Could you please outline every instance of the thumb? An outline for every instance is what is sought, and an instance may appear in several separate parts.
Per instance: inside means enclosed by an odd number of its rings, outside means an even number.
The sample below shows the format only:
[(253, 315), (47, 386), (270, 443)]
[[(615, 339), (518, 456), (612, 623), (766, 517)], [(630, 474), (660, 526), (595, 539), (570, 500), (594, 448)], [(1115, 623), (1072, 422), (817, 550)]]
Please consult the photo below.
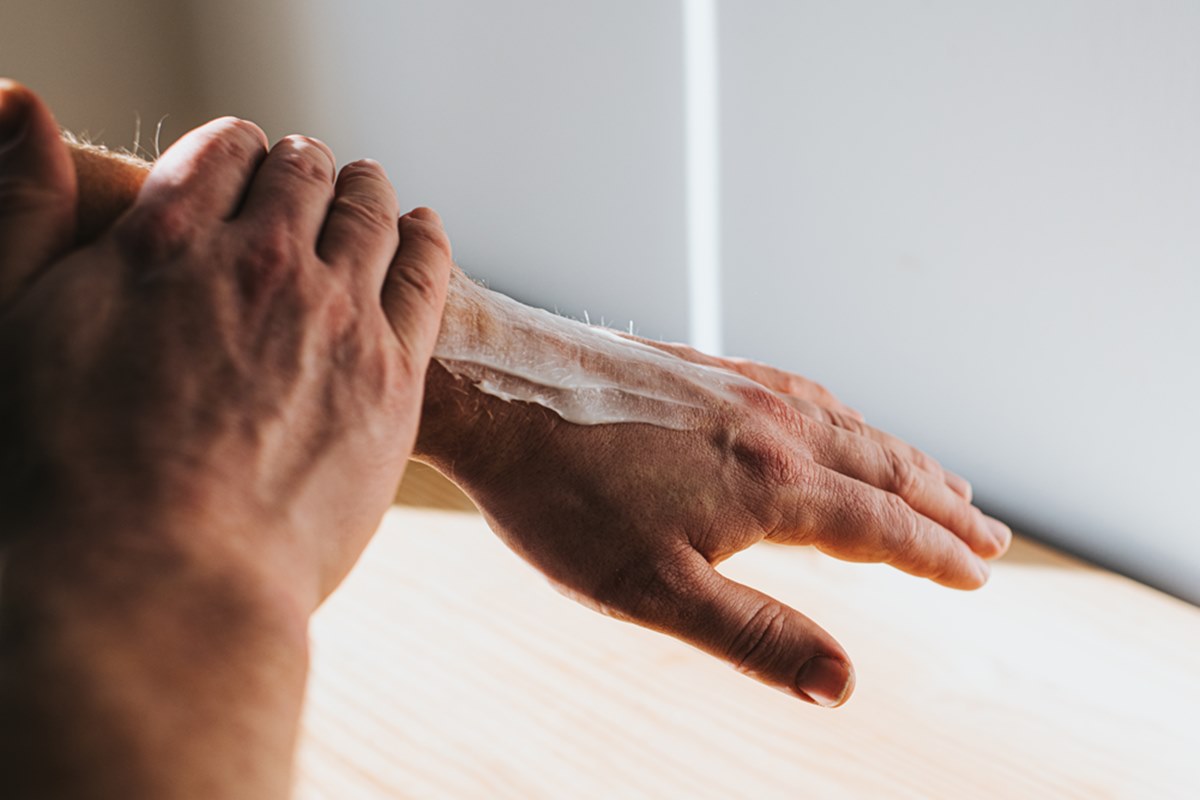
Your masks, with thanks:
[(656, 570), (663, 578), (650, 582), (649, 596), (630, 605), (638, 611), (633, 621), (663, 631), (727, 662), (747, 675), (808, 702), (827, 707), (842, 706), (854, 689), (855, 677), (847, 654), (828, 633), (806, 616), (771, 597), (720, 575), (699, 553), (692, 551), (669, 568)]
[(418, 208), (399, 218), (400, 242), (385, 280), (382, 293), (383, 308), (408, 364), (423, 371), (432, 354), (439, 332), (452, 264), (451, 247), (439, 216), (432, 209)]
[(0, 307), (13, 300), (22, 288), (46, 265), (71, 246), (74, 239), (77, 189), (74, 168), (66, 144), (62, 141), (57, 124), (48, 108), (31, 90), (10, 80), (0, 78)]

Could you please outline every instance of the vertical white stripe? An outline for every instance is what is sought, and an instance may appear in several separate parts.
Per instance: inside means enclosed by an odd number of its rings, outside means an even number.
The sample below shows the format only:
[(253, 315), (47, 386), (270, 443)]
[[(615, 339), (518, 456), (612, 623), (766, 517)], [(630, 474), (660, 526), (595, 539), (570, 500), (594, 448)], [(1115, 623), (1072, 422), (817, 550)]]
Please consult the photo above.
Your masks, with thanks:
[(721, 286), (720, 265), (717, 28), (716, 0), (683, 0), (687, 220), (688, 258), (689, 332), (692, 346), (712, 354), (720, 354), (722, 345), (720, 290)]

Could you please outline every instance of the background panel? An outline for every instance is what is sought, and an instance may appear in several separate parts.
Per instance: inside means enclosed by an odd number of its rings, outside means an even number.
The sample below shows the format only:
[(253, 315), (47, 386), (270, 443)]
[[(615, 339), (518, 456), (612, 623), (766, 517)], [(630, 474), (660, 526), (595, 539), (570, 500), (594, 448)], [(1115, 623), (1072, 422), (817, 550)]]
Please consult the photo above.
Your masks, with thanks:
[(993, 4), (948, 2), (842, 3), (751, 1), (721, 4), (723, 249), (727, 349), (809, 374), (825, 382), (876, 424), (913, 440), (973, 480), (985, 505), (1058, 544), (1200, 602), (1200, 431), (1194, 412), (1200, 388), (1200, 109), (1200, 7), (1193, 4), (1054, 2)]

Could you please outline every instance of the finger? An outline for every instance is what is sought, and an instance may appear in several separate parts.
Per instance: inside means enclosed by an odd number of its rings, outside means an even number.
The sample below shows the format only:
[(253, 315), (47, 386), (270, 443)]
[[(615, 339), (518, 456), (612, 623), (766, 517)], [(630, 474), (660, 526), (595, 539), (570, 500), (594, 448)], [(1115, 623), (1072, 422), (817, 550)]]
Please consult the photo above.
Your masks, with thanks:
[(400, 243), (386, 276), (382, 297), (384, 310), (408, 363), (422, 374), (432, 354), (440, 326), (452, 264), (450, 244), (438, 215), (429, 208), (417, 208), (399, 219)]
[(617, 331), (620, 336), (668, 353), (688, 362), (730, 371), (772, 390), (785, 397), (815, 403), (826, 409), (840, 413), (861, 421), (863, 417), (861, 413), (845, 404), (822, 385), (796, 374), (777, 369), (751, 360), (738, 358), (724, 358), (708, 355), (685, 344), (660, 342)]
[[(679, 558), (656, 569), (654, 580), (638, 585), (643, 591), (629, 603), (623, 597), (607, 607), (619, 616), (673, 636), (733, 665), (736, 669), (764, 683), (812, 703), (833, 708), (844, 703), (853, 691), (854, 675), (849, 658), (833, 637), (805, 615), (766, 595), (720, 575), (695, 550), (688, 550)], [(623, 606), (633, 613), (621, 612)]]
[(771, 540), (814, 545), (823, 552), (846, 561), (886, 563), (906, 572), (952, 588), (975, 589), (985, 584), (990, 574), (989, 566), (961, 540), (947, 529), (917, 512), (898, 496), (818, 465), (814, 465), (805, 480), (777, 490), (785, 518), (770, 535)]
[(168, 209), (180, 219), (200, 221), (226, 219), (234, 215), (244, 196), (250, 180), (267, 151), (267, 138), (258, 126), (248, 121), (224, 116), (188, 132), (166, 150), (154, 164), (137, 198), (134, 211), (149, 208)]
[(896, 436), (868, 425), (860, 419), (851, 418), (835, 413), (827, 413), (828, 421), (834, 426), (874, 441), (888, 450), (904, 458), (943, 481), (951, 490), (968, 502), (972, 500), (973, 492), (971, 484), (964, 478), (944, 468), (936, 459)]
[(863, 420), (862, 414), (844, 403), (823, 385), (797, 374), (778, 369), (765, 364), (745, 359), (726, 359), (729, 368), (758, 383), (783, 395), (811, 402), (822, 408), (859, 421)]
[(132, 155), (110, 151), (102, 147), (68, 140), (67, 145), (74, 165), (78, 196), (76, 227), (74, 245), (78, 247), (92, 242), (105, 232), (133, 205), (146, 178), (151, 170), (152, 164)]
[(939, 477), (919, 467), (903, 455), (874, 441), (838, 428), (818, 423), (811, 428), (810, 446), (818, 463), (849, 477), (899, 496), (914, 510), (944, 527), (960, 538), (977, 554), (986, 558), (996, 558), (1006, 550), (1011, 540), (1011, 532), (1001, 523), (986, 516), (956, 493)]
[(893, 435), (870, 426), (859, 418), (846, 416), (807, 400), (780, 395), (782, 399), (799, 412), (809, 417), (874, 441), (890, 451), (910, 461), (919, 468), (935, 476), (968, 502), (972, 499), (972, 487), (966, 480), (941, 466), (939, 462), (924, 452)]
[(318, 246), (318, 254), (323, 260), (345, 272), (355, 283), (368, 289), (375, 298), (379, 296), (389, 267), (399, 242), (398, 224), (399, 208), (395, 192), (383, 169), (377, 162), (365, 160), (351, 163), (342, 169), (334, 188), (334, 196)]
[(74, 238), (77, 188), (73, 164), (56, 122), (46, 105), (30, 90), (10, 80), (0, 80), (0, 307), (12, 300), (46, 266), (70, 246)]
[(310, 137), (291, 135), (277, 142), (267, 155), (252, 180), (238, 218), (256, 229), (272, 230), (283, 226), (297, 242), (315, 250), (333, 196), (336, 165), (332, 151), (323, 143)]

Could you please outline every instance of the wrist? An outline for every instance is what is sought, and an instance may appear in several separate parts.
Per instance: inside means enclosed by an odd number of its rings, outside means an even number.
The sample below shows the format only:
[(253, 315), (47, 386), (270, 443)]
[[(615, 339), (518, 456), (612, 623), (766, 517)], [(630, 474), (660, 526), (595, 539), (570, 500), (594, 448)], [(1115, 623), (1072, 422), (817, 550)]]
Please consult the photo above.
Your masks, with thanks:
[(183, 611), (198, 606), (223, 607), (228, 615), (261, 627), (276, 626), (294, 638), (303, 637), (308, 617), (316, 605), (315, 570), (305, 570), (293, 552), (267, 544), (282, 539), (264, 525), (213, 503), (212, 507), (137, 508), (135, 504), (81, 502), (62, 506), (54, 512), (23, 517), (17, 525), (1, 524), (0, 557), (3, 561), (5, 583), (24, 582), (32, 602), (41, 591), (77, 598), (85, 608), (92, 599), (102, 603), (108, 595), (136, 596), (165, 608)]
[(426, 378), (424, 407), (414, 457), (433, 466), (468, 492), (483, 486), (496, 486), (511, 472), (514, 462), (531, 449), (536, 449), (560, 422), (551, 412), (537, 405), (502, 400), (479, 390), (466, 378), (452, 374), (435, 360), (430, 363)]
[(545, 351), (549, 359), (556, 344), (553, 340), (542, 341), (530, 330), (521, 328), (498, 312), (487, 291), (457, 269), (452, 273), (442, 325), (442, 336), (427, 370), (421, 422), (413, 456), (434, 466), (464, 488), (483, 484), (503, 475), (506, 461), (530, 446), (530, 441), (557, 421), (546, 409), (526, 403), (505, 401), (479, 390), (469, 378), (449, 371), (438, 359), (439, 349), (444, 350), (448, 336), (455, 342), (467, 341), (481, 352), (502, 352), (516, 350), (535, 352)]
[[(204, 548), (178, 546), (179, 537), (128, 536), (93, 528), (45, 535), (34, 529), (0, 551), (4, 572), (0, 594), (0, 764), (19, 796), (280, 796), (284, 795), (308, 661), (307, 612), (239, 559), (218, 558)], [(229, 762), (230, 752), (241, 752), (242, 759)]]

